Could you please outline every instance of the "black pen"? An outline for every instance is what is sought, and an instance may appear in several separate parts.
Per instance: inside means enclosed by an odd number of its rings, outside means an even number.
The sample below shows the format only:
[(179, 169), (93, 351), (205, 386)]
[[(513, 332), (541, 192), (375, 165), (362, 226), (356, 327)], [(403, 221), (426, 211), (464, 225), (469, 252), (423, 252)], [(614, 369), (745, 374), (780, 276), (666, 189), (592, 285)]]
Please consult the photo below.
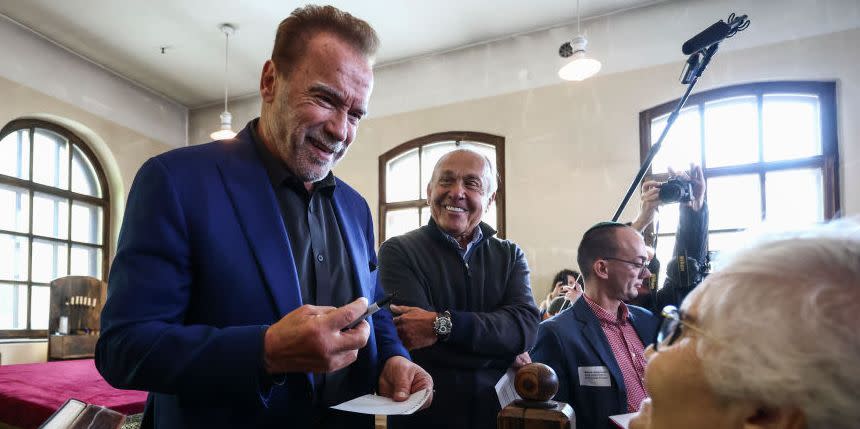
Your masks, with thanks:
[(371, 316), (383, 308), (390, 303), (393, 298), (395, 294), (393, 293), (384, 297), (380, 300), (370, 305), (362, 316), (361, 316), (341, 330), (344, 331), (354, 328), (360, 324), (362, 320), (365, 320), (366, 318)]

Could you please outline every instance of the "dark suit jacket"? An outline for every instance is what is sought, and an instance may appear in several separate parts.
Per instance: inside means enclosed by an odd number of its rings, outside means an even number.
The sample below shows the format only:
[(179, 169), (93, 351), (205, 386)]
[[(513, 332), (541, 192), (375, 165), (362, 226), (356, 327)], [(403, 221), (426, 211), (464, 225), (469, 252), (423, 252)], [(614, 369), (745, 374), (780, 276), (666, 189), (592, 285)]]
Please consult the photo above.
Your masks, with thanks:
[[(131, 190), (109, 282), (108, 298), (101, 319), (101, 337), (97, 345), (96, 364), (101, 374), (115, 387), (151, 391), (146, 411), (158, 427), (234, 427), (307, 426), (313, 417), (313, 384), (309, 373), (289, 373), (281, 386), (263, 372), (263, 333), (268, 326), (303, 304), (291, 247), (271, 184), (246, 128), (234, 140), (178, 149), (150, 159), (140, 168)], [(339, 179), (332, 199), (359, 290), (351, 292), (354, 297), (365, 296), (371, 303), (383, 295), (377, 279), (372, 220), (365, 199)], [(382, 364), (393, 355), (409, 356), (399, 340), (388, 311), (380, 311), (371, 320), (372, 333), (366, 346), (360, 352), (341, 400), (375, 391)]]
[[(611, 415), (627, 413), (627, 401), (626, 390), (621, 372), (610, 346), (597, 318), (584, 299), (578, 299), (572, 307), (541, 323), (538, 330), (537, 342), (531, 353), (532, 361), (547, 364), (556, 371), (559, 381), (559, 390), (553, 400), (569, 403), (573, 408), (576, 415), (576, 425), (578, 429), (591, 429), (614, 428), (607, 417)], [(640, 307), (628, 305), (629, 319), (640, 338), (646, 346), (654, 341), (659, 326), (657, 318), (649, 311)], [(610, 375), (610, 386), (602, 387), (581, 384), (579, 373), (581, 367), (606, 367)]]

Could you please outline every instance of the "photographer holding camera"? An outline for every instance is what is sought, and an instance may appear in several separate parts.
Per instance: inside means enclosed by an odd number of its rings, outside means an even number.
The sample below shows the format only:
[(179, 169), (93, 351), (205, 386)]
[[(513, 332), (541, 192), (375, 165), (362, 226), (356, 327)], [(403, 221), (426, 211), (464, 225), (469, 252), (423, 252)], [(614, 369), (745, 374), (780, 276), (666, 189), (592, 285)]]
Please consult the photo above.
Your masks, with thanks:
[(691, 163), (689, 172), (669, 170), (671, 176), (667, 182), (647, 181), (642, 184), (641, 211), (631, 227), (643, 232), (654, 221), (661, 205), (678, 202), (680, 211), (679, 222), (672, 259), (667, 265), (667, 276), (663, 288), (656, 290), (656, 281), (650, 282), (651, 286), (650, 294), (641, 294), (635, 304), (658, 311), (666, 305), (678, 305), (693, 288), (700, 283), (706, 273), (707, 262), (708, 208), (704, 198), (706, 186), (701, 167)]
[[(547, 319), (561, 310), (570, 306), (582, 292), (582, 282), (581, 275), (575, 270), (567, 269), (563, 269), (556, 274), (553, 280), (553, 287), (545, 299), (541, 301), (539, 308), (541, 315), (541, 320)], [(551, 303), (558, 298), (563, 298), (562, 301), (567, 301), (562, 308), (555, 309), (555, 311), (550, 311)]]

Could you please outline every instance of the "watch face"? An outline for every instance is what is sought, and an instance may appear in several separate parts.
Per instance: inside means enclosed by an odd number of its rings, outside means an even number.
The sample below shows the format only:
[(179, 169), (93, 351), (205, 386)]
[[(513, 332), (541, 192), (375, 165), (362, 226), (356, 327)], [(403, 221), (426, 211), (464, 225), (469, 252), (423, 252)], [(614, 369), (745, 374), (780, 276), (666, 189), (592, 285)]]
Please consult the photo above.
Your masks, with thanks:
[(434, 329), (436, 334), (440, 336), (445, 336), (449, 334), (451, 329), (452, 324), (450, 318), (441, 316), (436, 318), (434, 325)]

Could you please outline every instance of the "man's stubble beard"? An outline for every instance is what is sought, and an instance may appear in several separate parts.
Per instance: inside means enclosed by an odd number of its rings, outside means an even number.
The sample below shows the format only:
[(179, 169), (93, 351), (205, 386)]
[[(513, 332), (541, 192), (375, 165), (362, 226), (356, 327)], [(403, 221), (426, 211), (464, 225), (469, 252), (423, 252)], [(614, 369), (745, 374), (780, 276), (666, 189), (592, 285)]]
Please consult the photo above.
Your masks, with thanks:
[(288, 109), (285, 97), (279, 97), (276, 108), (268, 111), (262, 115), (266, 121), (264, 127), (267, 131), (265, 138), (273, 144), (279, 158), (293, 175), (302, 182), (309, 183), (318, 181), (325, 177), (330, 169), (314, 174), (316, 170), (325, 166), (325, 163), (316, 162), (312, 159), (303, 159), (309, 154), (300, 152), (299, 147), (302, 143), (298, 137), (289, 135), (290, 125), (293, 121)]

